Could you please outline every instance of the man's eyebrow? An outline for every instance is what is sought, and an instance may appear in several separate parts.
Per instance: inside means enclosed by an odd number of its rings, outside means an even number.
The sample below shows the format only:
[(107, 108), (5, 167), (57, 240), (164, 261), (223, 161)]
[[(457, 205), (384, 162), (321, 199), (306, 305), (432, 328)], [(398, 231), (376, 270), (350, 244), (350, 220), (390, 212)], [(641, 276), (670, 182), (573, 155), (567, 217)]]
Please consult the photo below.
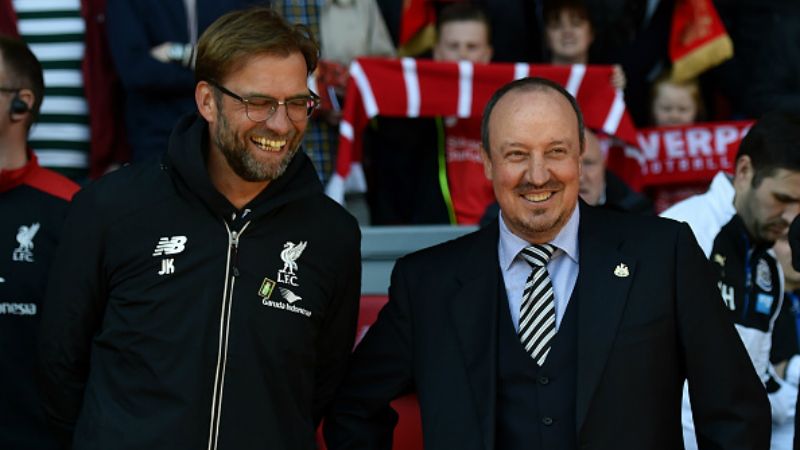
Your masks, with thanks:
[[(250, 98), (267, 99), (278, 100), (276, 97), (261, 93), (253, 92), (251, 93), (247, 93), (242, 95), (243, 98)], [(286, 99), (294, 99), (312, 96), (310, 91), (306, 91), (306, 92), (294, 94), (290, 96), (286, 97)]]
[(572, 141), (568, 139), (554, 139), (549, 142), (548, 141), (548, 146), (557, 146), (559, 145), (570, 146), (572, 145)]
[(773, 191), (773, 196), (780, 201), (788, 203), (793, 202), (800, 202), (800, 198), (791, 195), (783, 192), (777, 191)]
[(500, 143), (499, 147), (502, 151), (503, 150), (510, 148), (523, 148), (527, 147), (522, 143), (517, 141), (505, 141)]
[[(571, 146), (572, 144), (571, 140), (567, 139), (554, 139), (545, 144), (549, 147), (562, 145), (567, 146)], [(521, 142), (517, 141), (513, 141), (509, 140), (509, 141), (500, 142), (499, 146), (500, 148), (513, 147), (522, 147), (526, 149), (527, 145)]]

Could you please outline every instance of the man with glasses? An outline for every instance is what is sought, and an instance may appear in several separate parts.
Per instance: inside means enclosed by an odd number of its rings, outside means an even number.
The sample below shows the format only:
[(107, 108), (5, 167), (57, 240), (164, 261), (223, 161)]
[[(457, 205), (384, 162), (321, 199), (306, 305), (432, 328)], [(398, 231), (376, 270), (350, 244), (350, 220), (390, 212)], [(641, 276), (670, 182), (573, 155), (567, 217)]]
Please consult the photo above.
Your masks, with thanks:
[(314, 430), (341, 378), (354, 340), (360, 282), (359, 231), (355, 220), (326, 196), (306, 154), (298, 150), (309, 118), (319, 101), (305, 83), (317, 63), (318, 46), (304, 27), (290, 25), (269, 9), (258, 8), (228, 13), (209, 27), (199, 41), (195, 71), (198, 114), (184, 118), (174, 129), (165, 158), (158, 163), (129, 166), (101, 179), (76, 198), (48, 288), (40, 352), (47, 411), (63, 442), (77, 449), (315, 449)]

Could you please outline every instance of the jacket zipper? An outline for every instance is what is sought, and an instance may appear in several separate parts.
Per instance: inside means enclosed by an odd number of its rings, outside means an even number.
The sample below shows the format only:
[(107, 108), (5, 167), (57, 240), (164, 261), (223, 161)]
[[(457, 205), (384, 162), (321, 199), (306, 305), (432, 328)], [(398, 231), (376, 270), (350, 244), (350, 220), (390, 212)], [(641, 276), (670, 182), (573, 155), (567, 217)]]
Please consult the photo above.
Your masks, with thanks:
[(225, 226), (228, 233), (228, 246), (224, 289), (222, 299), (220, 318), (220, 327), (217, 364), (215, 372), (214, 389), (212, 400), (211, 417), (208, 450), (216, 450), (217, 447), (226, 369), (231, 310), (235, 283), (239, 275), (238, 262), (238, 247), (240, 237), (250, 223), (249, 221), (238, 231), (232, 231), (226, 221)]

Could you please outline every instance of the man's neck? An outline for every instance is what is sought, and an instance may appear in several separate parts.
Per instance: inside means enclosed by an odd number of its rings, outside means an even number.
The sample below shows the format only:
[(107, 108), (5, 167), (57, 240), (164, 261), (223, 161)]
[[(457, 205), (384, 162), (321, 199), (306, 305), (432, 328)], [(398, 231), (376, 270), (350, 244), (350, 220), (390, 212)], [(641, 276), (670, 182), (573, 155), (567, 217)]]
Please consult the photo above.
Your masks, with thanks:
[(766, 240), (757, 235), (751, 227), (745, 221), (742, 215), (737, 212), (737, 215), (740, 222), (742, 228), (752, 248), (768, 249), (774, 246), (775, 241)]
[(0, 138), (0, 170), (14, 170), (23, 167), (27, 162), (27, 155), (26, 142), (17, 140), (5, 139)]
[(219, 192), (224, 195), (235, 208), (241, 209), (251, 201), (262, 191), (267, 187), (269, 181), (252, 182), (244, 180), (237, 175), (231, 168), (219, 150), (212, 148), (209, 149), (208, 164), (209, 175), (212, 183)]

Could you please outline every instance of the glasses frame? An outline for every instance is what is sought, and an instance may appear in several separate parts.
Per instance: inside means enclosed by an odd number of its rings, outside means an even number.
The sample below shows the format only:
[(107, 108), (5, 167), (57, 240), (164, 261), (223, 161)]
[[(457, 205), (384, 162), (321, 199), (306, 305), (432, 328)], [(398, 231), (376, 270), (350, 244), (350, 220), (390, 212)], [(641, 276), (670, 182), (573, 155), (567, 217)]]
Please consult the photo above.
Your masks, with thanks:
[[(275, 106), (263, 120), (255, 120), (250, 117), (249, 110), (251, 103), (249, 99), (235, 93), (216, 82), (208, 79), (208, 83), (224, 94), (242, 103), (245, 107), (245, 113), (248, 119), (257, 123), (265, 122), (271, 118), (283, 104), (285, 110), (286, 116), (291, 122), (299, 122), (302, 120), (295, 120), (289, 115), (287, 102), (298, 99), (303, 97), (296, 97), (285, 100), (279, 100), (266, 96), (262, 97), (275, 101)], [(319, 107), (320, 103), (320, 97), (314, 92), (309, 90), (310, 95), (306, 98), (312, 102), (307, 108), (306, 116), (303, 120), (308, 120), (313, 113), (313, 111)]]

